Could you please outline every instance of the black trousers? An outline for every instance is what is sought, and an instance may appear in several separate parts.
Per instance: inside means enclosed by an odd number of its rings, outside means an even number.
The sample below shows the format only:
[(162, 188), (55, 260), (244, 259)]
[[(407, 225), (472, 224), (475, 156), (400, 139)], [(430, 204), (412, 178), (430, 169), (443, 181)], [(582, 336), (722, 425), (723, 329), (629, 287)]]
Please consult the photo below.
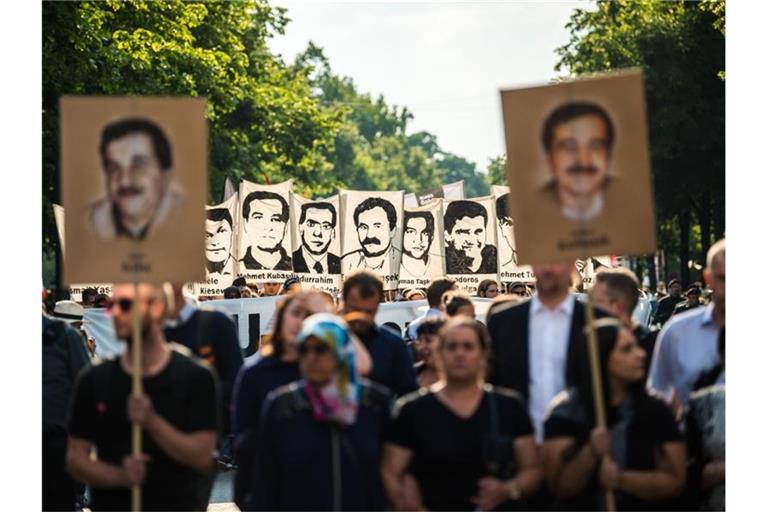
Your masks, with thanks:
[(77, 492), (79, 485), (70, 477), (65, 468), (65, 461), (67, 441), (67, 433), (61, 429), (48, 433), (43, 432), (42, 457), (42, 510), (46, 511), (75, 510), (75, 504)]

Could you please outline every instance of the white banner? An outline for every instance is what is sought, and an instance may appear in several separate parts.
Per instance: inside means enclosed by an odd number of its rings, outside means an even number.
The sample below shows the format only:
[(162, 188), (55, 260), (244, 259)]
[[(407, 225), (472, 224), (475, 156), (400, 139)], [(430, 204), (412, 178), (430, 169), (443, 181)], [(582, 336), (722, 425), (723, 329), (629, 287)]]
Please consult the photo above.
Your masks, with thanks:
[(276, 185), (261, 185), (246, 181), (240, 183), (239, 194), (241, 218), (239, 262), (238, 275), (244, 276), (249, 283), (282, 282), (292, 274), (291, 254), (293, 250), (289, 228), (292, 179)]
[(404, 213), (402, 247), (402, 256), (399, 274), (399, 288), (426, 288), (432, 280), (440, 278), (445, 275), (442, 204), (442, 199), (435, 199), (430, 205), (416, 208), (405, 208)]
[(499, 274), (501, 281), (506, 283), (521, 282), (528, 284), (535, 282), (535, 277), (531, 265), (517, 266), (517, 253), (514, 232), (514, 221), (508, 212), (512, 211), (506, 206), (510, 196), (508, 186), (491, 185), (491, 194), (495, 200), (495, 211), (496, 217), (499, 265)]
[(408, 193), (404, 195), (404, 207), (407, 208), (416, 208), (419, 206), (417, 198), (415, 193)]
[(486, 279), (498, 280), (498, 262), (496, 242), (496, 231), (495, 200), (490, 196), (469, 200), (444, 200), (444, 227), (446, 272), (449, 277), (456, 280), (462, 290), (474, 295), (480, 282)]
[(340, 190), (342, 209), (342, 226), (343, 241), (342, 274), (347, 274), (358, 269), (369, 269), (382, 279), (385, 290), (397, 289), (401, 247), (395, 247), (402, 239), (403, 191), (387, 192)]
[(465, 199), (464, 185), (464, 181), (463, 180), (456, 182), (442, 186), (443, 192), (443, 198), (447, 200), (458, 200)]
[(320, 289), (338, 295), (341, 285), (341, 241), (339, 195), (325, 199), (314, 201), (292, 194), (292, 210), (291, 221), (293, 245), (296, 248), (292, 255), (292, 261), (294, 273), (302, 283), (302, 287)]

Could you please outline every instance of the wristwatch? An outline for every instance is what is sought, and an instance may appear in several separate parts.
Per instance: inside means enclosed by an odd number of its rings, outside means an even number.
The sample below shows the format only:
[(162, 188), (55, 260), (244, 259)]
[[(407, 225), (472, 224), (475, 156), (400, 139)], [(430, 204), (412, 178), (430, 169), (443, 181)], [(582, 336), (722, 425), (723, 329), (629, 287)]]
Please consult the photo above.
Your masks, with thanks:
[(509, 496), (509, 499), (515, 501), (519, 500), (521, 496), (521, 492), (517, 483), (516, 478), (507, 482), (506, 484)]

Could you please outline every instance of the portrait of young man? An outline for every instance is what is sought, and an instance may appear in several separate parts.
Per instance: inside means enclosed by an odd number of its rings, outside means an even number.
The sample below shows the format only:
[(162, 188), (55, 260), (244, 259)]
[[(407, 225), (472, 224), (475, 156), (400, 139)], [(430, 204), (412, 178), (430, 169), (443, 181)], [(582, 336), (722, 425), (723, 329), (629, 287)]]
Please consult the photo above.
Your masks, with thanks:
[(495, 246), (487, 241), (488, 212), (484, 206), (478, 202), (466, 200), (458, 200), (449, 202), (444, 213), (445, 253), (447, 274), (488, 274), (497, 272), (497, 251)]
[(205, 210), (207, 217), (205, 222), (206, 238), (205, 252), (207, 277), (210, 280), (215, 280), (222, 284), (225, 280), (228, 284), (233, 278), (235, 259), (232, 254), (234, 227), (231, 212), (226, 208), (214, 208)]
[(428, 211), (404, 211), (404, 224), (400, 280), (407, 279), (422, 278), (426, 277), (430, 264), (430, 253), (435, 233), (435, 220), (433, 214)]
[(343, 267), (346, 273), (356, 269), (368, 269), (376, 273), (391, 272), (391, 261), (389, 268), (386, 264), (392, 256), (392, 241), (395, 235), (397, 223), (397, 211), (392, 203), (380, 197), (369, 197), (355, 207), (353, 214), (353, 220), (360, 248), (344, 255)]
[(119, 119), (106, 125), (102, 130), (98, 149), (105, 188), (104, 196), (91, 203), (88, 208), (88, 225), (97, 238), (105, 242), (119, 238), (142, 240), (156, 228), (176, 215), (184, 202), (184, 194), (179, 184), (173, 181), (173, 154), (169, 139), (160, 125), (148, 118), (135, 117)]
[(301, 210), (298, 229), (301, 245), (292, 255), (293, 263), (293, 270), (298, 273), (331, 274), (341, 274), (341, 261), (338, 255), (329, 252), (330, 246), (336, 237), (337, 211), (333, 204), (326, 202), (313, 202), (301, 205)]
[(287, 201), (280, 195), (270, 191), (258, 190), (250, 193), (246, 196), (242, 204), (243, 220), (243, 235), (248, 245), (242, 261), (246, 269), (255, 270), (265, 269), (270, 270), (292, 270), (292, 261), (283, 244), (286, 236), (289, 218), (289, 207)]
[(615, 134), (614, 124), (604, 108), (594, 102), (574, 101), (561, 104), (548, 115), (542, 127), (541, 140), (551, 177), (541, 190), (544, 194), (556, 200), (564, 217), (573, 221), (588, 222), (603, 214), (605, 202), (605, 192), (611, 181), (610, 167)]

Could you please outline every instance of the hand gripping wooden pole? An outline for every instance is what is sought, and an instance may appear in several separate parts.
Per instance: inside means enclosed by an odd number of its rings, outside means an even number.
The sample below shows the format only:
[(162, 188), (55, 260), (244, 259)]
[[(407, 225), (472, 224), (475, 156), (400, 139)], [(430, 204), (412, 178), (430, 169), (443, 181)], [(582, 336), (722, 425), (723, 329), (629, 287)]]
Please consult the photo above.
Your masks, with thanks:
[[(594, 405), (596, 424), (597, 427), (606, 427), (606, 421), (605, 406), (598, 352), (597, 339), (594, 322), (595, 323), (593, 305), (591, 295), (587, 292), (586, 319), (586, 324), (587, 342), (588, 348)], [(612, 512), (616, 510), (615, 503), (615, 497), (612, 490), (606, 488), (605, 492), (606, 506), (606, 510)], [(611, 457), (606, 453), (602, 458), (603, 461)]]
[[(142, 381), (142, 331), (139, 298), (139, 285), (138, 281), (134, 281), (134, 298), (132, 310), (132, 318), (133, 322), (132, 335), (132, 394), (137, 395), (143, 394)], [(134, 422), (132, 425), (132, 454), (138, 457), (142, 452), (142, 445), (141, 428), (139, 424)], [(131, 496), (131, 510), (137, 512), (141, 510), (141, 485), (133, 485)]]

